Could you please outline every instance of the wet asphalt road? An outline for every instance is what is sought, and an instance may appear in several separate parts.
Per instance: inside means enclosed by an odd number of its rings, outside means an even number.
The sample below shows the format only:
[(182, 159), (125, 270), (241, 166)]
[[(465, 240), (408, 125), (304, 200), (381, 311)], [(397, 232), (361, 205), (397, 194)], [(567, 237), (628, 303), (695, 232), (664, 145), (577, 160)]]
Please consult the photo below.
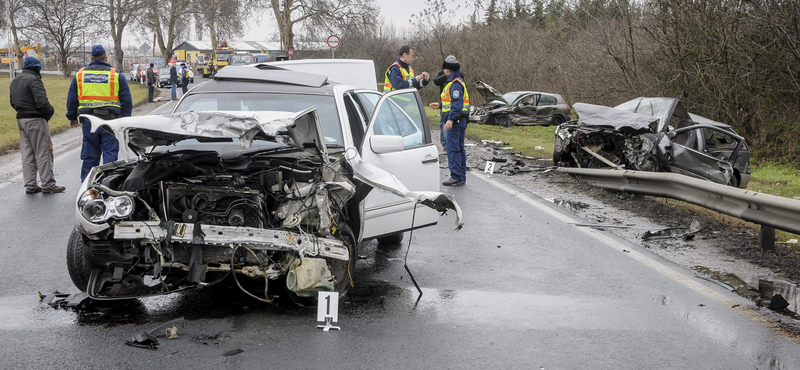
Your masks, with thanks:
[[(80, 164), (77, 150), (56, 154), (56, 177), (69, 188), (67, 194), (26, 196), (19, 178), (0, 183), (0, 213), (4, 222), (0, 234), (0, 369), (33, 368), (100, 368), (107, 369), (168, 368), (411, 368), (639, 369), (660, 368), (721, 369), (800, 368), (800, 351), (796, 343), (759, 322), (750, 302), (711, 283), (695, 279), (692, 273), (606, 233), (581, 230), (567, 224), (580, 221), (564, 210), (506, 184), (471, 172), (466, 187), (445, 190), (455, 195), (465, 213), (465, 229), (454, 232), (452, 215), (441, 218), (440, 225), (414, 232), (408, 263), (425, 293), (420, 299), (404, 270), (402, 259), (407, 245), (380, 249), (372, 242), (359, 252), (355, 286), (340, 306), (340, 332), (322, 332), (315, 328), (315, 310), (281, 302), (272, 306), (260, 304), (223, 287), (145, 299), (130, 305), (115, 307), (108, 313), (79, 313), (39, 306), (36, 291), (75, 292), (65, 268), (65, 248), (73, 222), (73, 208)], [(124, 341), (134, 334), (180, 316), (187, 319), (176, 340), (162, 340), (158, 350), (152, 351), (125, 346)], [(244, 352), (229, 357), (223, 354), (238, 348)]]

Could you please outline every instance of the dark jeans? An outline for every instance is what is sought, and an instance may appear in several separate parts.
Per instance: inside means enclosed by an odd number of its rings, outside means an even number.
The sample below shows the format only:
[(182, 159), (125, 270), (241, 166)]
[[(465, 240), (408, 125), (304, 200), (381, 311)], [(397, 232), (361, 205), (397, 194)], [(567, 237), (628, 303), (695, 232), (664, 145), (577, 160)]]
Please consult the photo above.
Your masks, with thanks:
[[(83, 161), (81, 172), (81, 181), (84, 180), (92, 168), (99, 165), (102, 156), (103, 163), (109, 163), (117, 160), (119, 148), (119, 143), (115, 136), (104, 129), (98, 129), (95, 133), (91, 133), (91, 125), (88, 120), (83, 120), (82, 124), (83, 138), (83, 143), (80, 157)], [(110, 120), (114, 117), (108, 117)]]
[(447, 130), (446, 134), (448, 165), (451, 175), (451, 179), (458, 181), (466, 181), (466, 153), (464, 145), (464, 137), (468, 119), (462, 118), (455, 122), (454, 122), (451, 130)]
[(188, 87), (189, 81), (187, 78), (187, 80), (183, 80), (181, 86), (182, 90), (183, 95), (184, 93), (185, 95), (188, 90)]
[(153, 84), (149, 84), (148, 87), (148, 102), (153, 102), (153, 98), (155, 89), (155, 87)]

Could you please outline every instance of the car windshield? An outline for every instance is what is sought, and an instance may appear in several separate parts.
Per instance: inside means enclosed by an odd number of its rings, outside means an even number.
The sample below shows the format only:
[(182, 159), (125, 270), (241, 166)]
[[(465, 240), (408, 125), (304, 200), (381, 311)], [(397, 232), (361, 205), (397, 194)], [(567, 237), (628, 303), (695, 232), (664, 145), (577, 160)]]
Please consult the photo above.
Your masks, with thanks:
[(248, 64), (252, 63), (253, 59), (252, 55), (246, 54), (244, 55), (232, 55), (231, 58), (230, 62), (233, 64)]
[(523, 94), (521, 93), (515, 92), (511, 92), (503, 95), (504, 100), (510, 104), (511, 104)]
[(332, 96), (309, 94), (252, 93), (199, 93), (187, 95), (175, 109), (175, 113), (191, 111), (219, 111), (224, 112), (263, 111), (298, 112), (311, 107), (316, 107), (325, 140), (328, 147), (339, 147), (343, 146), (341, 127), (335, 101)]

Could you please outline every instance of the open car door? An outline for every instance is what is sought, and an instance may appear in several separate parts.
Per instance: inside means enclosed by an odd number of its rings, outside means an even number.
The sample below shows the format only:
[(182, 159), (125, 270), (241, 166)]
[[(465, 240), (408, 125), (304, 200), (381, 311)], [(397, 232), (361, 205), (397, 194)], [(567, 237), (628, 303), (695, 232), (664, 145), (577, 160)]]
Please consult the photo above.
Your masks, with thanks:
[[(382, 96), (378, 101), (372, 113), (361, 147), (361, 158), (362, 162), (385, 171), (401, 183), (408, 191), (439, 193), (439, 166), (438, 151), (431, 139), (429, 124), (420, 98), (415, 89), (405, 89), (391, 92)], [(364, 215), (361, 239), (373, 238), (407, 231), (412, 229), (435, 225), (440, 217), (436, 211), (428, 207), (417, 206), (414, 213), (415, 202), (395, 192), (379, 191), (371, 191), (364, 201)]]

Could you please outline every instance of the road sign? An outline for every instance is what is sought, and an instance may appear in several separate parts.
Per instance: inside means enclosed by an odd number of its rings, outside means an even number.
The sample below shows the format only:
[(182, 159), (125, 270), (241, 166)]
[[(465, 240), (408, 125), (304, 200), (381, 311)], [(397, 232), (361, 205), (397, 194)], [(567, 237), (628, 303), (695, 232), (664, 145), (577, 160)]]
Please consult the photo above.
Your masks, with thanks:
[(294, 52), (294, 50), (293, 49), (289, 49), (288, 52), (288, 56), (293, 56)]
[(317, 328), (321, 328), (325, 331), (329, 331), (331, 329), (340, 330), (340, 328), (336, 326), (332, 326), (332, 322), (338, 322), (338, 308), (339, 292), (328, 292), (320, 291), (318, 294), (318, 303), (317, 322), (325, 322), (325, 325), (318, 325)]
[(331, 35), (327, 38), (326, 42), (330, 49), (335, 49), (339, 47), (341, 41), (338, 35)]

